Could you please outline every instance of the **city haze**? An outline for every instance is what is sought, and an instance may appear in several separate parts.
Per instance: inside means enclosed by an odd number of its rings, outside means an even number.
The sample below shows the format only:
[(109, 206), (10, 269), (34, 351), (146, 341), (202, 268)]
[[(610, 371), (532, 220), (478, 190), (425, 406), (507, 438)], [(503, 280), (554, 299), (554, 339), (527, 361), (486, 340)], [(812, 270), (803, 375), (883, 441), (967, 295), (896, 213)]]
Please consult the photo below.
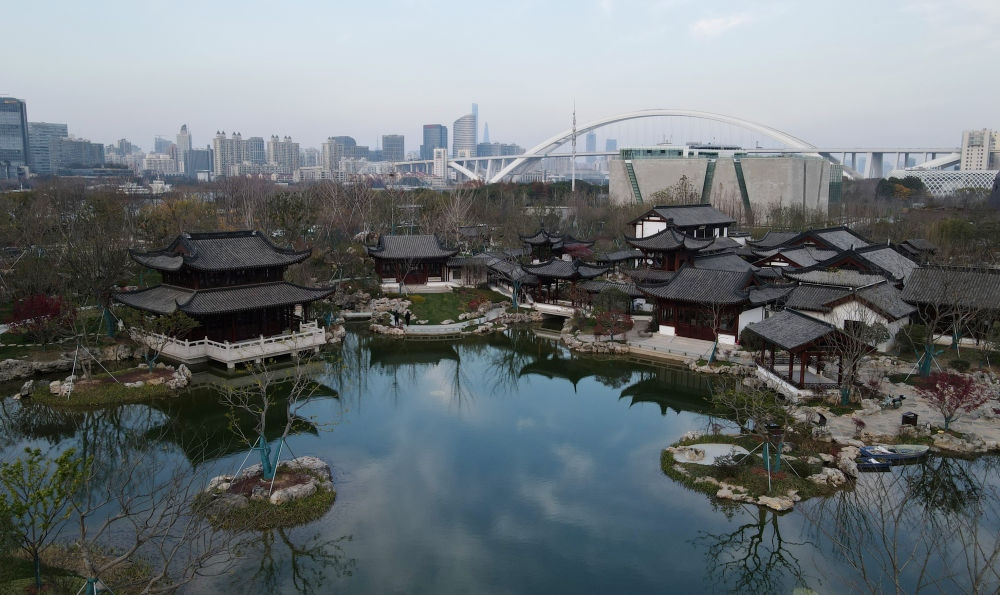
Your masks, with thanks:
[(995, 98), (1000, 90), (993, 59), (1000, 47), (1000, 5), (990, 1), (801, 3), (795, 2), (534, 2), (480, 3), (413, 1), (354, 3), (175, 2), (166, 5), (111, 1), (96, 6), (71, 2), (18, 3), (8, 14), (5, 47), (17, 49), (18, 59), (6, 61), (0, 92), (26, 100), (30, 121), (67, 123), (71, 134), (105, 144), (125, 137), (149, 151), (157, 134), (173, 139), (182, 124), (188, 124), (196, 147), (205, 147), (218, 129), (253, 136), (289, 135), (304, 147), (318, 147), (328, 136), (347, 135), (375, 148), (384, 134), (405, 134), (407, 153), (419, 149), (422, 124), (439, 123), (449, 126), (478, 102), (480, 131), (488, 123), (491, 140), (529, 147), (570, 126), (575, 103), (578, 123), (645, 108), (687, 108), (727, 114), (772, 126), (815, 144), (831, 146), (958, 146), (963, 129), (997, 126)]

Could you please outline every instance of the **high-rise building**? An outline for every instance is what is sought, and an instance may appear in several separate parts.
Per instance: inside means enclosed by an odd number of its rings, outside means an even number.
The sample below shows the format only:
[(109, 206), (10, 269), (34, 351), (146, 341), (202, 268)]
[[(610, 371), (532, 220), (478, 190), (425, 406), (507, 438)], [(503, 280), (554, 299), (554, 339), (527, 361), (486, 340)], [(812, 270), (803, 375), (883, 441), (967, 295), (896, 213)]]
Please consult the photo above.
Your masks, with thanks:
[(420, 160), (429, 160), (434, 159), (434, 149), (439, 148), (448, 148), (448, 131), (447, 127), (440, 124), (427, 124), (423, 126), (423, 143), (420, 148)]
[(433, 151), (433, 175), (440, 178), (446, 178), (448, 173), (448, 152), (447, 147), (436, 147)]
[[(597, 148), (597, 136), (595, 132), (588, 132), (585, 137), (585, 148), (586, 152), (592, 153), (596, 152)], [(596, 160), (596, 156), (589, 156), (585, 159), (587, 163), (594, 163)]]
[(1000, 131), (987, 129), (969, 130), (963, 131), (960, 170), (987, 170), (1000, 169)]
[[(355, 139), (349, 136), (337, 136), (328, 138), (327, 142), (321, 145), (322, 153), (322, 166), (329, 171), (341, 171), (341, 162), (346, 159), (353, 159), (357, 158), (359, 148), (356, 143)], [(366, 146), (364, 152), (367, 158), (367, 148)]]
[(181, 128), (176, 138), (178, 169), (181, 173), (185, 172), (184, 166), (185, 162), (185, 152), (192, 150), (192, 138), (188, 131), (186, 123)]
[(167, 138), (157, 136), (154, 140), (154, 151), (152, 152), (163, 154), (169, 154), (171, 150), (171, 145), (174, 143)]
[(405, 160), (404, 139), (404, 135), (382, 135), (382, 161), (393, 162), (400, 162)]
[(232, 138), (228, 138), (225, 132), (218, 132), (213, 140), (214, 162), (214, 174), (217, 176), (226, 176), (231, 175), (232, 168), (241, 164), (244, 160), (244, 143), (240, 133), (233, 133)]
[(68, 137), (68, 126), (64, 124), (39, 122), (28, 122), (29, 148), (29, 160), (32, 173), (40, 175), (48, 175), (54, 173), (52, 158), (52, 144), (55, 140)]
[(478, 106), (473, 104), (474, 111), (461, 117), (454, 122), (452, 128), (453, 134), (452, 157), (476, 157), (477, 139), (477, 118)]
[(28, 136), (28, 123), (26, 113), (26, 103), (22, 100), (10, 97), (0, 97), (0, 179), (15, 178), (19, 176), (19, 168), (24, 168), (30, 164), (30, 144)]
[(57, 138), (50, 143), (50, 150), (54, 173), (63, 168), (87, 168), (103, 166), (105, 162), (104, 145), (97, 143), (93, 143), (87, 140), (72, 138)]
[(206, 149), (191, 149), (184, 153), (184, 173), (187, 178), (194, 179), (198, 179), (202, 176), (207, 178), (209, 173), (213, 172), (213, 151), (207, 147)]
[(617, 152), (617, 139), (606, 139), (605, 148), (605, 152)]
[(300, 152), (299, 143), (293, 142), (291, 137), (286, 136), (282, 139), (273, 134), (267, 144), (267, 162), (277, 168), (277, 172), (283, 174), (292, 174), (295, 170), (299, 168), (300, 158)]
[(317, 167), (321, 165), (322, 154), (318, 149), (311, 147), (300, 150), (300, 167)]
[(266, 143), (262, 137), (250, 137), (244, 141), (244, 160), (254, 165), (263, 165), (267, 163)]

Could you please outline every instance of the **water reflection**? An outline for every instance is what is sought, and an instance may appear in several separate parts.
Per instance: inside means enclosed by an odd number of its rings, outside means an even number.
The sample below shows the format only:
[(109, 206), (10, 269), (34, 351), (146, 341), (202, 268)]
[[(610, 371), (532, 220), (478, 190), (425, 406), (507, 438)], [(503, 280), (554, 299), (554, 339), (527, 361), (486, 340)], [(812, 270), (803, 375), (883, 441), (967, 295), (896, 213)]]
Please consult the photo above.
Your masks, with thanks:
[(840, 492), (829, 498), (809, 502), (803, 508), (813, 534), (832, 549), (851, 569), (841, 576), (854, 590), (912, 592), (930, 589), (945, 592), (996, 593), (1000, 587), (1000, 494), (996, 481), (998, 457), (991, 455), (973, 461), (932, 457), (926, 463), (896, 468), (891, 473), (865, 474), (854, 489)]
[[(225, 577), (198, 580), (197, 592), (264, 588), (271, 592), (622, 592), (637, 593), (725, 591), (788, 592), (801, 585), (829, 592), (929, 585), (956, 590), (997, 586), (995, 549), (1000, 528), (995, 458), (972, 462), (932, 459), (929, 464), (861, 478), (857, 490), (798, 505), (794, 512), (780, 516), (751, 506), (716, 510), (708, 499), (664, 477), (658, 466), (660, 450), (686, 432), (719, 425), (707, 412), (708, 379), (682, 368), (578, 356), (527, 328), (455, 342), (398, 342), (353, 332), (317, 371), (316, 379), (338, 397), (311, 400), (303, 411), (299, 431), (288, 440), (294, 455), (312, 454), (332, 463), (338, 501), (322, 519), (303, 527), (254, 535), (243, 561)], [(145, 446), (199, 477), (234, 470), (247, 451), (230, 430), (230, 416), (209, 390), (161, 402), (85, 413), (52, 411), (6, 401), (0, 411), (4, 456), (28, 442), (79, 443), (110, 458)], [(899, 548), (893, 559), (883, 554), (891, 543)], [(918, 579), (919, 566), (935, 579)]]

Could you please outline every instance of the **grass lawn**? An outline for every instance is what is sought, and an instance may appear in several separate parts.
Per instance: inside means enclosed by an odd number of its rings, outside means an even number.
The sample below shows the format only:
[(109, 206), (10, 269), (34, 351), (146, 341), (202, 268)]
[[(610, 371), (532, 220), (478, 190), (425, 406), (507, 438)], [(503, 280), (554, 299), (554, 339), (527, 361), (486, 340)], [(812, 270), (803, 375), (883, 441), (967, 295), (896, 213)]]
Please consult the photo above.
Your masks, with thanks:
[(457, 321), (460, 314), (466, 312), (474, 311), (477, 306), (469, 306), (475, 302), (490, 301), (495, 303), (507, 300), (501, 294), (488, 290), (473, 288), (459, 288), (450, 293), (412, 294), (406, 297), (412, 301), (410, 308), (412, 314), (411, 323), (417, 320), (427, 320), (429, 324), (439, 324), (445, 320)]

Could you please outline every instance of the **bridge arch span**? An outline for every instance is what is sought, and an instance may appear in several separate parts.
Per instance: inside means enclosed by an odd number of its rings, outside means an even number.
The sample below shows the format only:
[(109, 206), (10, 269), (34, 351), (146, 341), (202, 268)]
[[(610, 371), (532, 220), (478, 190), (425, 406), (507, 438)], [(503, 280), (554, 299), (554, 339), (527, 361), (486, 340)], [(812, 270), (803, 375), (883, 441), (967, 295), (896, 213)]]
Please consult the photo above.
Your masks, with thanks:
[[(620, 114), (587, 123), (577, 128), (576, 132), (578, 136), (610, 124), (637, 119), (659, 117), (687, 117), (726, 123), (757, 132), (781, 143), (790, 148), (807, 150), (817, 148), (813, 145), (772, 127), (731, 116), (702, 111), (678, 109), (649, 109)], [(540, 143), (515, 159), (497, 173), (489, 182), (497, 183), (523, 165), (542, 158), (554, 149), (570, 141), (573, 135), (573, 129), (568, 129)]]

